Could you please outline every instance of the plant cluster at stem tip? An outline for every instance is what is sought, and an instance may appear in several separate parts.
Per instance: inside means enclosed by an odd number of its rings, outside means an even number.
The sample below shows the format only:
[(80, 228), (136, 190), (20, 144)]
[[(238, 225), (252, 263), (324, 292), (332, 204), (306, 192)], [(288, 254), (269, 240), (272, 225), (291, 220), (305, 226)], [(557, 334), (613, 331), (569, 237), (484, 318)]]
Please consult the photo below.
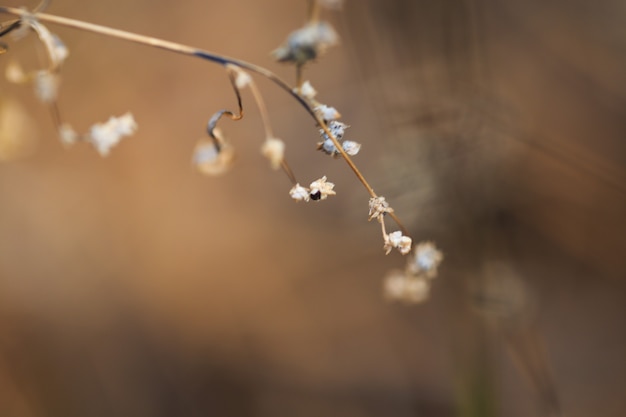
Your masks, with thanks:
[[(393, 271), (385, 280), (384, 291), (389, 299), (411, 302), (419, 302), (425, 299), (432, 279), (436, 276), (443, 254), (431, 243), (420, 243), (414, 249), (412, 240), (386, 199), (376, 194), (353, 160), (363, 146), (359, 142), (344, 139), (349, 125), (340, 121), (341, 115), (337, 109), (318, 100), (317, 92), (310, 82), (302, 79), (305, 66), (324, 54), (327, 49), (337, 45), (339, 36), (330, 23), (322, 19), (322, 13), (342, 9), (342, 0), (309, 0), (308, 17), (307, 22), (287, 36), (283, 44), (272, 52), (276, 61), (293, 65), (295, 69), (295, 86), (291, 85), (270, 71), (254, 64), (185, 45), (55, 15), (43, 13), (49, 2), (44, 0), (32, 10), (0, 6), (0, 14), (8, 16), (8, 20), (0, 21), (0, 39), (18, 44), (21, 39), (34, 33), (46, 59), (38, 69), (27, 71), (10, 56), (8, 42), (0, 42), (0, 53), (6, 56), (5, 74), (8, 81), (18, 84), (31, 85), (37, 98), (49, 108), (61, 142), (68, 147), (83, 141), (91, 145), (105, 158), (122, 139), (135, 133), (138, 125), (130, 112), (118, 117), (111, 117), (105, 122), (93, 124), (86, 132), (79, 133), (64, 119), (57, 100), (61, 83), (61, 72), (63, 64), (69, 56), (69, 50), (59, 37), (46, 28), (48, 23), (102, 35), (212, 62), (223, 67), (236, 97), (238, 106), (236, 111), (221, 109), (214, 113), (207, 122), (207, 136), (197, 142), (192, 154), (192, 164), (200, 173), (215, 176), (225, 174), (234, 164), (235, 149), (232, 142), (218, 125), (223, 116), (235, 121), (242, 119), (244, 114), (243, 95), (247, 92), (255, 103), (261, 117), (265, 132), (264, 139), (260, 145), (260, 152), (268, 161), (271, 168), (283, 171), (291, 183), (288, 195), (297, 202), (321, 201), (335, 195), (334, 184), (324, 175), (310, 182), (308, 187), (301, 185), (286, 158), (287, 143), (275, 135), (263, 97), (254, 80), (254, 76), (264, 77), (289, 94), (310, 114), (321, 139), (315, 146), (318, 151), (345, 162), (369, 194), (369, 220), (375, 219), (380, 224), (383, 241), (383, 249), (387, 255), (394, 249), (404, 255), (412, 253), (404, 271)], [(10, 129), (0, 129), (0, 160), (8, 142), (14, 147), (16, 142)], [(387, 233), (385, 220), (388, 215), (398, 226), (399, 230)], [(0, 121), (3, 117), (6, 106), (0, 106)]]

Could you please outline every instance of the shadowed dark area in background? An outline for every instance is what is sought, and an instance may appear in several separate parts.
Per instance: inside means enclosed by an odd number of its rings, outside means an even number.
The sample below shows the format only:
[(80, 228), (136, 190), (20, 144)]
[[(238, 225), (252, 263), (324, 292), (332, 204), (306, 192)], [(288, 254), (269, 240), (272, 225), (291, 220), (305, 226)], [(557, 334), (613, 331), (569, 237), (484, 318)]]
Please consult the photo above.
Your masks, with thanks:
[[(626, 411), (626, 224), (626, 7), (623, 1), (401, 0), (347, 0), (343, 11), (330, 16), (343, 41), (305, 72), (325, 102), (337, 106), (364, 149), (356, 160), (379, 193), (387, 197), (416, 240), (433, 240), (446, 254), (430, 300), (420, 306), (385, 303), (380, 284), (387, 270), (403, 265), (399, 256), (384, 257), (377, 225), (367, 223), (367, 196), (344, 165), (315, 153), (316, 129), (297, 105), (259, 79), (278, 135), (286, 140), (289, 161), (302, 179), (326, 174), (337, 183), (338, 196), (321, 205), (294, 205), (286, 196), (287, 180), (271, 171), (257, 154), (263, 130), (251, 102), (243, 122), (223, 124), (240, 152), (235, 170), (221, 179), (204, 178), (189, 169), (190, 153), (210, 114), (235, 102), (220, 68), (56, 27), (72, 53), (66, 65), (61, 103), (67, 118), (84, 128), (99, 119), (131, 109), (141, 125), (138, 133), (102, 160), (88, 148), (61, 149), (48, 115), (26, 90), (1, 83), (0, 99), (19, 98), (37, 122), (41, 140), (35, 154), (0, 166), (0, 417), (147, 416), (425, 416), (623, 416)], [(264, 65), (293, 81), (293, 69), (273, 63), (268, 53), (305, 19), (306, 2), (136, 2), (92, 3), (54, 0), (48, 11), (202, 47)]]

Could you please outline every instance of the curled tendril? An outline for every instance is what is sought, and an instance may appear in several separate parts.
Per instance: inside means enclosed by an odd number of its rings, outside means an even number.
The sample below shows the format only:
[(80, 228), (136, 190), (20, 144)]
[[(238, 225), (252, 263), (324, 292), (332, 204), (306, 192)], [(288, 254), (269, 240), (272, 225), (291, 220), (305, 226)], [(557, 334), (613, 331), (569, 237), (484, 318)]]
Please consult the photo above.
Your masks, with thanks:
[(216, 136), (215, 131), (217, 124), (224, 115), (234, 121), (239, 120), (243, 118), (243, 108), (241, 94), (239, 89), (236, 84), (236, 76), (237, 75), (230, 71), (228, 73), (230, 81), (237, 99), (238, 109), (238, 113), (225, 109), (220, 110), (212, 115), (207, 124), (207, 133), (211, 138), (218, 152), (221, 150), (221, 140)]

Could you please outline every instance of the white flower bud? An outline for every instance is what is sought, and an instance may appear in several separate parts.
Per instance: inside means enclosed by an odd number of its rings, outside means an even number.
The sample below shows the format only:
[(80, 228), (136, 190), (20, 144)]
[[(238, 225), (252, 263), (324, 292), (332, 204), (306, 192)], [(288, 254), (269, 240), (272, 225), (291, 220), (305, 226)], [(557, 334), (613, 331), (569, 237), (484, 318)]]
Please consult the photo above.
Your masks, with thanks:
[(79, 136), (72, 127), (72, 126), (64, 122), (59, 128), (59, 136), (63, 144), (67, 146), (73, 145), (79, 138)]
[(307, 188), (303, 187), (299, 184), (296, 184), (290, 191), (289, 193), (291, 197), (292, 198), (297, 201), (303, 201), (308, 202), (310, 197), (309, 195), (309, 191)]
[(28, 78), (24, 71), (17, 61), (12, 60), (7, 63), (5, 70), (5, 76), (8, 81), (17, 84), (21, 84), (27, 82)]
[(280, 168), (284, 158), (285, 144), (282, 140), (275, 138), (267, 138), (264, 143), (262, 147), (262, 154), (270, 160), (271, 167), (276, 170)]
[(319, 117), (326, 121), (332, 121), (336, 120), (341, 117), (341, 114), (333, 107), (328, 106), (323, 104), (319, 104), (321, 105), (315, 107), (314, 110)]
[(400, 252), (400, 253), (404, 255), (409, 253), (411, 249), (412, 241), (410, 237), (402, 235), (402, 231), (396, 231), (384, 236), (384, 248), (387, 254), (389, 254), (393, 248), (397, 248)]
[(313, 200), (325, 200), (328, 196), (337, 194), (333, 189), (335, 185), (331, 182), (327, 182), (327, 177), (323, 175), (323, 177), (317, 180), (310, 184), (310, 198)]
[(414, 275), (420, 275), (422, 274), (429, 278), (434, 278), (437, 274), (437, 269), (443, 258), (442, 252), (438, 250), (432, 242), (421, 242), (416, 247), (413, 255), (407, 265), (407, 271)]
[(342, 146), (343, 150), (350, 156), (354, 156), (359, 153), (361, 146), (361, 144), (353, 141), (343, 141)]
[(310, 100), (314, 99), (315, 95), (316, 96), (317, 92), (313, 87), (309, 81), (307, 80), (301, 85), (300, 90), (300, 94), (304, 97)]
[(329, 47), (338, 43), (338, 36), (330, 24), (326, 22), (317, 22), (308, 24), (302, 28), (295, 31), (290, 34), (285, 44), (274, 51), (273, 54), (276, 60), (280, 62), (292, 62), (301, 65), (316, 58), (321, 54)]
[(380, 196), (378, 197), (374, 197), (370, 198), (369, 203), (369, 216), (368, 221), (372, 221), (371, 220), (387, 213), (392, 213), (394, 210), (389, 205), (386, 201), (385, 197)]
[(222, 175), (231, 169), (234, 164), (235, 154), (234, 148), (227, 142), (219, 128), (214, 128), (213, 134), (219, 143), (219, 150), (214, 141), (206, 138), (201, 139), (196, 145), (192, 158), (192, 163), (197, 170), (201, 173), (210, 176), (217, 176)]
[(252, 78), (251, 77), (248, 73), (237, 67), (233, 66), (229, 68), (234, 68), (235, 74), (236, 72), (235, 84), (238, 89), (242, 89), (248, 86), (252, 82)]
[(50, 103), (55, 101), (57, 97), (60, 80), (59, 76), (55, 73), (45, 70), (35, 72), (34, 86), (36, 95), (39, 100), (44, 103)]
[(125, 115), (118, 117), (111, 117), (107, 122), (93, 125), (90, 130), (89, 137), (91, 142), (100, 154), (103, 157), (108, 155), (111, 148), (117, 145), (123, 137), (132, 135), (137, 130), (137, 125), (131, 113), (126, 113)]

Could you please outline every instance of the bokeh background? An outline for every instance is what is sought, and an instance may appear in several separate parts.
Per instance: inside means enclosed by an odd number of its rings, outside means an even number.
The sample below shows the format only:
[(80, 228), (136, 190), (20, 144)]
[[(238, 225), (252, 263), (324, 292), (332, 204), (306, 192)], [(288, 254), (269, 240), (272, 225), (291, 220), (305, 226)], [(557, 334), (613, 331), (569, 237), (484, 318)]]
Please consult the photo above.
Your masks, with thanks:
[[(367, 195), (347, 166), (314, 150), (318, 135), (312, 121), (290, 97), (258, 78), (277, 135), (287, 141), (287, 156), (302, 183), (327, 174), (339, 195), (320, 204), (294, 204), (288, 196), (289, 182), (259, 155), (264, 129), (248, 95), (245, 119), (221, 124), (239, 152), (236, 167), (223, 178), (205, 178), (191, 168), (191, 153), (211, 113), (236, 104), (223, 70), (209, 63), (50, 25), (69, 47), (71, 55), (64, 67), (60, 104), (64, 117), (80, 130), (130, 110), (139, 122), (139, 131), (103, 159), (87, 145), (66, 149), (58, 142), (50, 115), (27, 88), (0, 82), (1, 105), (18, 102), (27, 118), (23, 154), (0, 163), (0, 417), (137, 416), (622, 416), (626, 414), (626, 28), (626, 7), (624, 1), (402, 0), (348, 0), (342, 12), (327, 13), (343, 42), (304, 72), (319, 92), (319, 99), (338, 108), (351, 128), (347, 136), (364, 144), (356, 161), (378, 192), (387, 197), (418, 240), (434, 240), (447, 256), (428, 302), (416, 306), (388, 303), (382, 295), (382, 278), (405, 261), (396, 253), (385, 257), (377, 224), (367, 222)], [(201, 47), (268, 67), (292, 83), (294, 69), (274, 63), (269, 53), (306, 20), (306, 1), (96, 1), (53, 0), (49, 12)], [(0, 57), (2, 69), (11, 57), (32, 58), (34, 43), (26, 38)], [(17, 0), (2, 5), (33, 6)]]

